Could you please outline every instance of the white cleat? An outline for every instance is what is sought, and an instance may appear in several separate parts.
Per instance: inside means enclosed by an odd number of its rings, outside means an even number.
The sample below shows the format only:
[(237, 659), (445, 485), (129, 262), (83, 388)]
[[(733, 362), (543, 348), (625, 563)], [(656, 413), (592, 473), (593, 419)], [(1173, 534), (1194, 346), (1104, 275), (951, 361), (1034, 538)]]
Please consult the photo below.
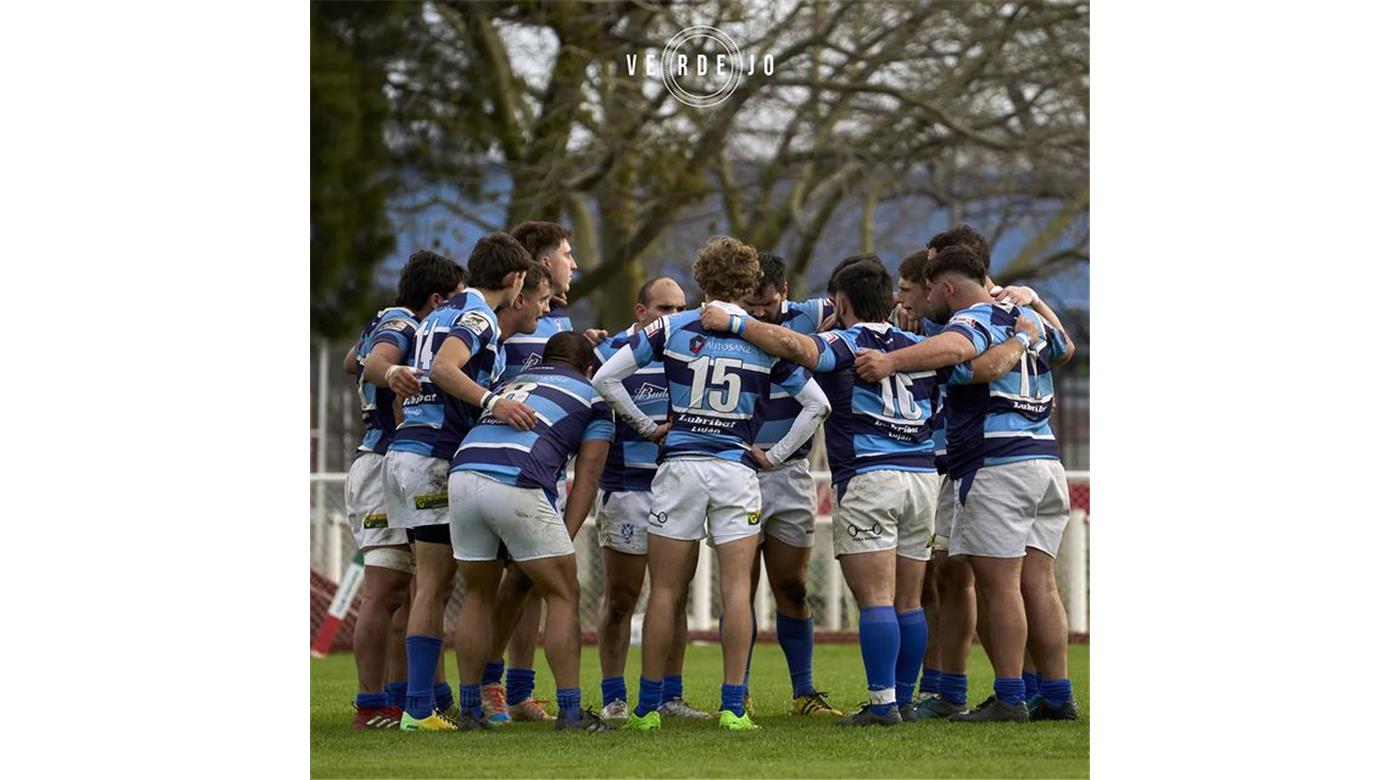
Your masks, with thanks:
[(711, 714), (695, 709), (680, 698), (675, 698), (660, 705), (659, 711), (663, 717), (671, 717), (695, 719), (711, 719)]
[(614, 700), (604, 707), (601, 714), (602, 719), (606, 721), (626, 721), (629, 717), (629, 713), (627, 703), (622, 700)]

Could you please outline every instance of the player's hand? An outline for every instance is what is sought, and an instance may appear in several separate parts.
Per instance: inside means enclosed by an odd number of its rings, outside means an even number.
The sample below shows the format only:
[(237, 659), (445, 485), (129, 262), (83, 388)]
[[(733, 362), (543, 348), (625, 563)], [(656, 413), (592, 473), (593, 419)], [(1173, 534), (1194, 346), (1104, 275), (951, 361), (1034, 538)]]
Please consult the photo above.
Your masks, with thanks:
[(753, 458), (763, 470), (770, 470), (776, 467), (769, 459), (765, 451), (754, 445), (750, 445), (750, 452)]
[(422, 390), (421, 385), (416, 375), (417, 371), (413, 367), (397, 365), (390, 368), (387, 375), (388, 385), (398, 396), (409, 397), (420, 394)]
[(492, 407), (491, 415), (509, 424), (517, 430), (524, 431), (532, 428), (536, 420), (536, 412), (524, 403), (513, 399), (501, 397)]
[(897, 319), (897, 325), (901, 330), (912, 331), (913, 329), (911, 325), (913, 319), (909, 311), (901, 305), (897, 305), (895, 308)]
[(1010, 301), (1017, 306), (1028, 306), (1038, 299), (1037, 296), (1031, 288), (1024, 286), (1008, 286), (1003, 288), (997, 293), (993, 293), (997, 300), (1003, 302)]
[(894, 372), (894, 360), (889, 354), (869, 349), (859, 349), (855, 355), (854, 368), (861, 379), (868, 382), (878, 381), (888, 376)]
[(653, 443), (658, 445), (662, 444), (667, 434), (671, 428), (671, 424), (669, 422), (658, 425), (647, 438)]
[(595, 347), (605, 339), (606, 339), (608, 334), (606, 330), (594, 328), (596, 329), (586, 329), (583, 334)]
[(701, 325), (708, 330), (729, 333), (729, 320), (730, 314), (722, 308), (712, 303), (703, 305), (701, 312)]
[(1040, 331), (1035, 321), (1022, 314), (1018, 316), (1015, 325), (1015, 331), (1025, 333), (1029, 338), (1033, 345), (1037, 343), (1040, 337)]

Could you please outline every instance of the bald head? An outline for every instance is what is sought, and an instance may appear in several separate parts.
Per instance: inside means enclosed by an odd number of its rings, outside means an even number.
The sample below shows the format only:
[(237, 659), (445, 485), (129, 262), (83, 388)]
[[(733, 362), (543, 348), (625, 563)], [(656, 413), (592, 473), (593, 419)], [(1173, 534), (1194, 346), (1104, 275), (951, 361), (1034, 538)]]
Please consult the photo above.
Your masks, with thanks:
[(645, 327), (657, 318), (685, 310), (686, 304), (684, 292), (674, 279), (662, 276), (647, 280), (639, 290), (638, 301), (634, 308), (634, 314), (639, 327)]

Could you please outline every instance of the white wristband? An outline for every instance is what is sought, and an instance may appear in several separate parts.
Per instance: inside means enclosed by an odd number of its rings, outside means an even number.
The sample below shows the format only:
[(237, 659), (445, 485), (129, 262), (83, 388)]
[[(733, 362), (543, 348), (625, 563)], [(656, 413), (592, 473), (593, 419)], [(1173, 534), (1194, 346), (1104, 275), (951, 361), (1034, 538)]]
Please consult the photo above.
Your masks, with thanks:
[(1031, 349), (1031, 341), (1029, 336), (1023, 332), (1015, 332), (1014, 338), (1022, 344), (1024, 348), (1028, 351)]
[(385, 372), (385, 382), (387, 384), (392, 382), (392, 378), (396, 369), (406, 368), (398, 363), (390, 366)]
[(494, 406), (500, 400), (500, 396), (489, 391), (482, 398), (483, 404), (482, 408), (486, 414), (491, 414)]

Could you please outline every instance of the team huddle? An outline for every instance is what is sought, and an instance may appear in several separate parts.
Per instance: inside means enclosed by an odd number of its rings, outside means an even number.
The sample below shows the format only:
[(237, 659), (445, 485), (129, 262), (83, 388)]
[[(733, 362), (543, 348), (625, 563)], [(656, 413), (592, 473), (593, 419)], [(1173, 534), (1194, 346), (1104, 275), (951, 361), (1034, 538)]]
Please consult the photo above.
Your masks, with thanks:
[[(575, 265), (567, 228), (535, 220), (478, 240), (464, 268), (439, 254), (417, 251), (402, 271), (395, 305), (376, 314), (344, 361), (358, 381), (367, 432), (346, 479), (347, 515), (365, 564), (364, 594), (353, 642), (359, 682), (354, 729), (481, 730), (520, 720), (553, 720), (559, 730), (660, 729), (663, 717), (711, 719), (684, 700), (687, 601), (702, 539), (713, 545), (719, 568), (723, 681), (718, 722), (726, 730), (758, 730), (748, 692), (760, 566), (766, 567), (776, 609), (776, 630), (793, 685), (789, 713), (858, 727), (943, 718), (965, 722), (1077, 719), (1067, 669), (1067, 626), (1052, 567), (1069, 513), (1068, 490), (1051, 426), (1053, 371), (1075, 351), (1055, 313), (1029, 288), (992, 285), (987, 240), (965, 224), (943, 232), (901, 261), (896, 280), (876, 254), (851, 256), (834, 268), (824, 297), (789, 302), (784, 260), (726, 236), (709, 239), (691, 267), (704, 304), (690, 309), (682, 287), (667, 276), (650, 279), (638, 291), (633, 324), (617, 334), (575, 330), (564, 308)], [(848, 715), (833, 708), (815, 681), (806, 576), (815, 531), (816, 495), (808, 455), (821, 426), (833, 483), (833, 549), (857, 605), (869, 701)], [(581, 707), (579, 593), (573, 538), (594, 514), (604, 562), (605, 597), (598, 635), (603, 711)], [(442, 665), (444, 611), (460, 575), (465, 593), (454, 636), (460, 684), (456, 704)], [(975, 633), (995, 671), (994, 692), (979, 706), (969, 706), (966, 667)], [(624, 675), (632, 616), (648, 576), (638, 691), (630, 701)], [(557, 716), (533, 699), (534, 657), (543, 614), (543, 648), (556, 684)]]

